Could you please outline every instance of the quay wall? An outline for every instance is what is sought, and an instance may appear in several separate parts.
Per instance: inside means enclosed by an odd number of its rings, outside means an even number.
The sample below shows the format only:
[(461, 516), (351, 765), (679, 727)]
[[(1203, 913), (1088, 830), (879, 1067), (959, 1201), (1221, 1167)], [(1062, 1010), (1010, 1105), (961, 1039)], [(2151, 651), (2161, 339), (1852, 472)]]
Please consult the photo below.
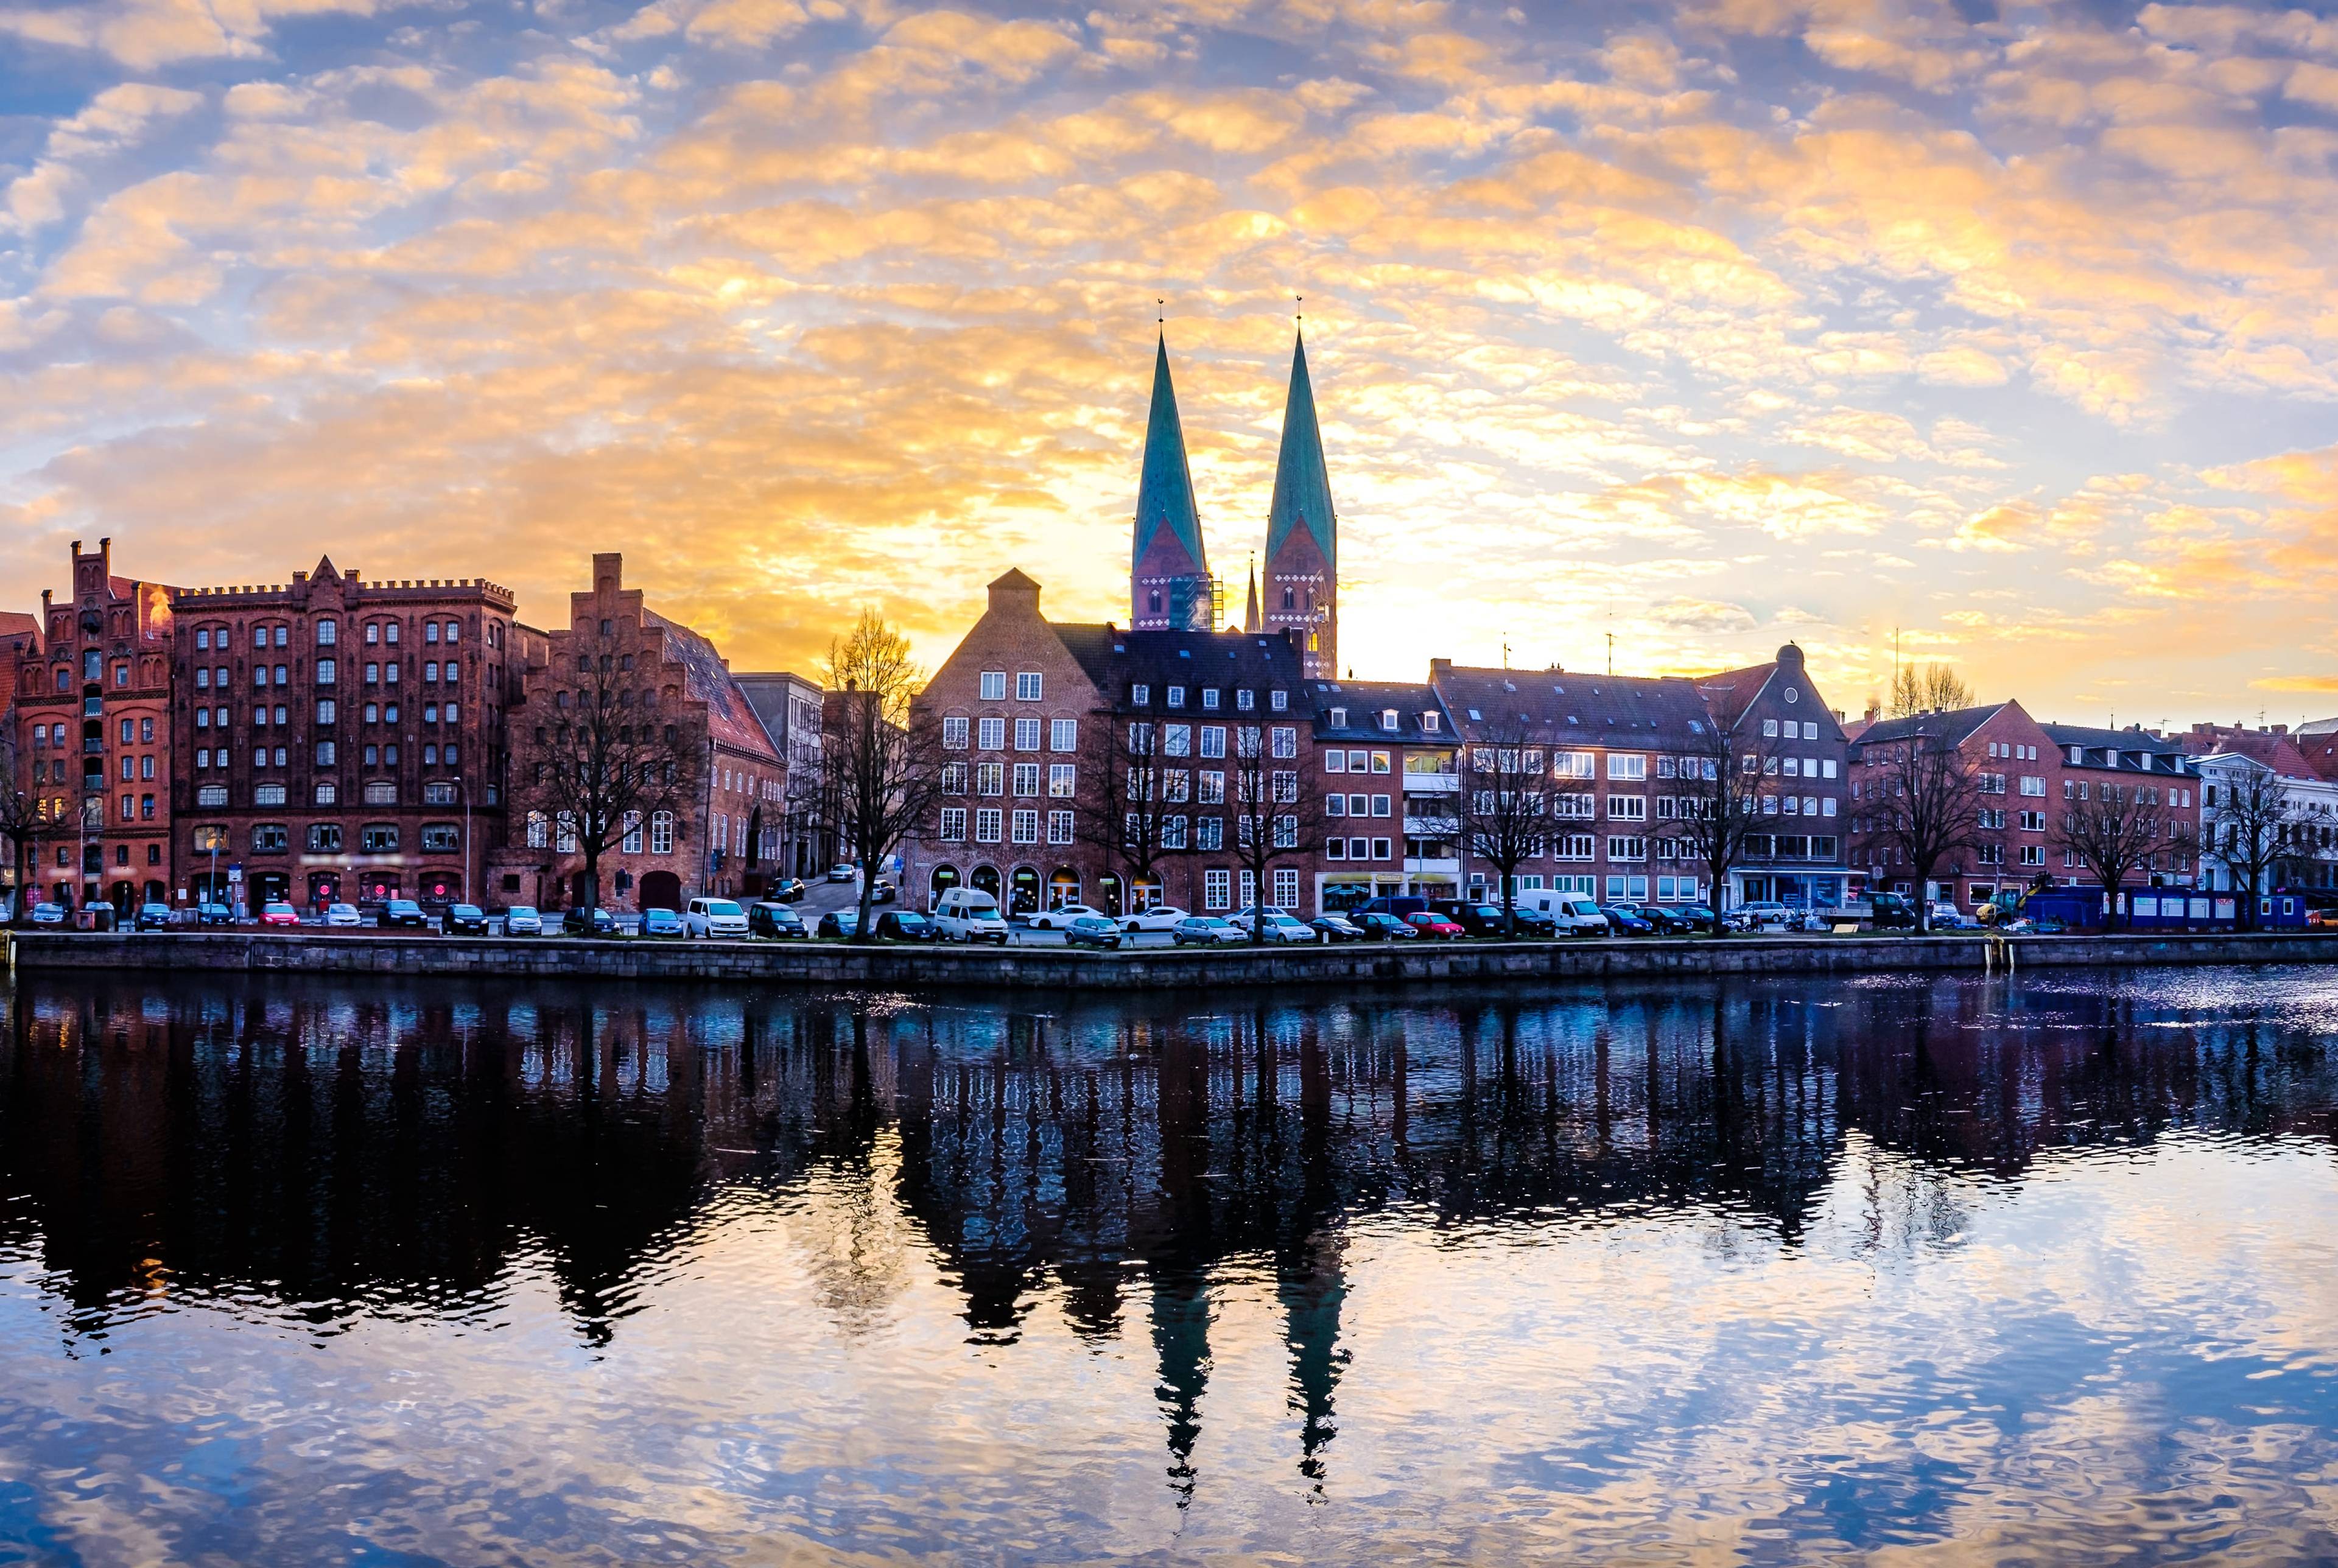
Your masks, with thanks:
[(11, 967), (26, 971), (177, 971), (616, 978), (770, 984), (894, 990), (966, 988), (1088, 990), (1254, 987), (1618, 977), (1979, 972), (2010, 956), (2016, 967), (2321, 963), (2338, 959), (2338, 932), (2230, 935), (1763, 936), (1586, 940), (1530, 943), (1457, 942), (1205, 949), (1142, 948), (1109, 954), (1050, 946), (981, 948), (896, 945), (865, 947), (827, 943), (593, 941), (564, 938), (476, 940), (388, 934), (318, 936), (245, 932), (96, 933), (9, 932)]

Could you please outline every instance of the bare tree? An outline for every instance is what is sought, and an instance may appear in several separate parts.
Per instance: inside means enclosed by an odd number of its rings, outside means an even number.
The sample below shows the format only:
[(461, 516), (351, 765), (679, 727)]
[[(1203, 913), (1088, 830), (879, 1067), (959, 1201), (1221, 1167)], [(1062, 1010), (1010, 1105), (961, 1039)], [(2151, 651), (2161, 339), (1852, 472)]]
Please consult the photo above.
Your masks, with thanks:
[(1980, 781), (1954, 740), (1920, 726), (1906, 735), (1862, 747), (1867, 761), (1867, 799), (1861, 803), (1869, 816), (1868, 841), (1894, 849), (1898, 861), (1910, 868), (1917, 888), (1918, 932), (1929, 934), (1930, 913), (1929, 886), (1936, 867), (1979, 844)]
[(1975, 702), (1973, 691), (1948, 664), (1931, 663), (1921, 666), (1901, 665), (1894, 672), (1890, 712), (1897, 718), (1970, 707)]
[(1541, 746), (1529, 744), (1531, 730), (1522, 718), (1480, 728), (1480, 735), (1459, 748), (1456, 759), (1461, 787), (1445, 799), (1449, 818), (1438, 826), (1440, 836), (1449, 833), (1458, 840), (1464, 855), (1488, 862), (1498, 875), (1505, 936), (1516, 936), (1516, 874), (1519, 865), (1546, 854), (1551, 826), (1550, 784)]
[(1764, 825), (1762, 797), (1775, 785), (1779, 770), (1780, 739), (1760, 734), (1757, 725), (1745, 722), (1745, 707), (1733, 694), (1717, 689), (1706, 693), (1708, 718), (1695, 722), (1686, 750), (1676, 760), (1678, 805), (1673, 831), (1692, 860), (1699, 862), (1708, 880), (1713, 936), (1725, 934), (1723, 895), (1731, 871), (1745, 859), (1754, 838), (1774, 829), (1774, 816)]
[(584, 895), (581, 906), (588, 910), (601, 906), (600, 859), (663, 811), (673, 810), (694, 794), (698, 760), (680, 745), (674, 726), (646, 691), (638, 703), (632, 701), (634, 680), (607, 649), (596, 651), (592, 638), (574, 633), (543, 673), (544, 691), (529, 693), (529, 705), (545, 702), (527, 771), (516, 792), (525, 808), (540, 816), (555, 854), (576, 853), (584, 860)]
[[(1239, 724), (1231, 728), (1227, 806), (1234, 826), (1233, 853), (1238, 866), (1250, 873), (1253, 887), (1252, 912), (1272, 903), (1271, 872), (1282, 864), (1303, 858), (1323, 831), (1320, 793), (1311, 777), (1299, 767), (1296, 725)], [(1262, 941), (1263, 922), (1253, 918), (1251, 940)]]
[(2207, 786), (2210, 795), (2201, 851), (2223, 865), (2235, 887), (2243, 927), (2254, 930), (2257, 923), (2256, 894), (2271, 890), (2271, 871), (2281, 859), (2298, 820), (2297, 803), (2289, 782), (2268, 767), (2246, 766), (2233, 769)]
[(1125, 905), (1134, 909), (1136, 883), (1160, 886), (1164, 867), (1198, 846), (1201, 821), (1221, 820), (1203, 814), (1223, 801), (1223, 772), (1218, 771), (1214, 789), (1208, 786), (1211, 769), (1191, 772), (1191, 760), (1165, 758), (1162, 728), (1148, 717), (1124, 704), (1100, 710), (1084, 728), (1082, 770), (1091, 783), (1097, 808), (1075, 818), (1075, 838), (1097, 852), (1104, 864), (1123, 873)]
[(824, 667), (830, 695), (826, 707), (821, 755), (839, 843), (861, 867), (854, 942), (874, 941), (870, 919), (873, 887), (880, 863), (932, 812), (941, 787), (941, 752), (938, 723), (912, 702), (924, 683), (906, 638), (872, 608), (865, 608), (850, 633), (833, 642)]
[(2145, 866), (2166, 834), (2158, 808), (2158, 787), (2095, 779), (2079, 781), (2078, 798), (2067, 801), (2053, 835), (2058, 847), (2069, 851), (2096, 874), (2109, 898), (2115, 921), (2118, 893), (2128, 874)]
[(31, 899), (31, 858), (38, 807), (38, 795), (21, 787), (19, 780), (19, 727), (14, 707), (0, 712), (0, 837), (8, 842), (15, 885), (11, 918), (20, 923), (28, 917)]

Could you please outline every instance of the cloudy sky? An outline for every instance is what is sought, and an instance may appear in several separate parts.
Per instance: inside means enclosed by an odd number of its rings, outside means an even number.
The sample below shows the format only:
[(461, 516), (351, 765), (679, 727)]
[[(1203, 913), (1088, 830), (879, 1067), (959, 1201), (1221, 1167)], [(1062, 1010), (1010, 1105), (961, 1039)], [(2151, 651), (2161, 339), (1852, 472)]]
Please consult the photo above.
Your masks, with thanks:
[(177, 583), (280, 581), (324, 552), (372, 575), (494, 576), (546, 620), (600, 548), (747, 666), (806, 665), (860, 603), (879, 603), (938, 659), (1008, 564), (1040, 578), (1059, 617), (1120, 617), (1156, 303), (1165, 311), (1213, 565), (1233, 580), (1262, 539), (1294, 308), (1301, 293), (1342, 525), (1343, 652), (1360, 676), (1414, 676), (1429, 655), (1541, 664), (1645, 671), (1709, 668), (1800, 640), (1835, 706), (1857, 710), (1902, 645), (2053, 720), (2298, 719), (2338, 704), (2338, 21), (2282, 9), (1978, 0), (1695, 0), (1678, 5), (1200, 0), (1014, 12), (848, 0), (0, 0), (0, 578), (14, 606), (62, 582), (67, 541), (111, 534), (122, 570)]

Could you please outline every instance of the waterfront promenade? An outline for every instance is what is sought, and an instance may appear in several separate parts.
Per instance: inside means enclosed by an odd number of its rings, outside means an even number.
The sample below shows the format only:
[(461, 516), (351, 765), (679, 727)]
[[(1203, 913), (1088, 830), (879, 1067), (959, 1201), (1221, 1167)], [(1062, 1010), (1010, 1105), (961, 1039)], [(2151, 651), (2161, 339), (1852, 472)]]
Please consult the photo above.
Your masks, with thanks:
[(1107, 954), (1054, 946), (996, 948), (820, 943), (590, 941), (557, 938), (479, 941), (405, 935), (281, 935), (236, 931), (100, 934), (13, 932), (13, 965), (26, 971), (95, 970), (598, 977), (683, 981), (795, 983), (828, 986), (1035, 988), (1108, 991), (1562, 978), (1989, 972), (2010, 964), (2018, 968), (2326, 962), (2338, 956), (2338, 933), (2061, 936), (1809, 936), (1313, 946), (1200, 949), (1151, 947)]

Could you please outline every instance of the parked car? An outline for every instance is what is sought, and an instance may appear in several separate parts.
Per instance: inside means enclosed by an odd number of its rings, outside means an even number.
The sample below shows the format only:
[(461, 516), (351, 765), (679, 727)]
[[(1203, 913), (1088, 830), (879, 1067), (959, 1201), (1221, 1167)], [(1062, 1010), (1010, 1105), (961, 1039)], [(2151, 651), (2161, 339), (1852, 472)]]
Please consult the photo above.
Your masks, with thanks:
[(847, 909), (829, 912), (821, 916), (817, 928), (817, 935), (821, 938), (839, 939), (849, 938), (856, 934), (858, 929), (858, 910)]
[(986, 942), (1005, 946), (1009, 938), (1009, 928), (994, 896), (975, 887), (953, 887), (943, 892), (933, 913), (941, 937), (958, 942)]
[(1351, 924), (1356, 925), (1364, 940), (1397, 940), (1418, 939), (1421, 934), (1419, 929), (1400, 916), (1383, 911), (1360, 910), (1349, 916)]
[(63, 905), (53, 902), (35, 902), (31, 911), (31, 923), (35, 926), (62, 926), (66, 924), (66, 912)]
[(1441, 900), (1431, 904), (1430, 910), (1474, 936), (1497, 936), (1503, 931), (1502, 911), (1497, 906), (1474, 901)]
[(1067, 930), (1075, 920), (1086, 917), (1110, 918), (1102, 911), (1084, 904), (1067, 903), (1027, 916), (1024, 922), (1029, 928), (1036, 930)]
[(908, 909), (893, 909), (883, 913), (875, 919), (875, 931), (880, 938), (922, 942), (935, 940), (938, 935), (937, 924), (926, 916)]
[(537, 907), (525, 906), (514, 906), (507, 909), (505, 916), (504, 932), (506, 936), (540, 936), (543, 932), (543, 918)]
[(149, 902), (140, 905), (135, 916), (134, 927), (140, 930), (166, 928), (172, 922), (172, 912), (169, 906), (157, 902)]
[[(231, 906), (224, 903), (207, 902), (197, 905), (197, 917), (199, 926), (231, 926), (235, 917)], [(35, 925), (42, 923), (41, 911), (45, 908), (58, 911), (58, 919), (62, 919), (62, 909), (57, 905), (35, 906), (34, 916)]]
[(1269, 943), (1318, 943), (1323, 940), (1321, 935), (1288, 912), (1274, 906), (1259, 906), (1237, 911), (1228, 921), (1247, 936), (1255, 936), (1259, 940)]
[(1619, 905), (1601, 906), (1601, 911), (1607, 918), (1611, 930), (1618, 934), (1634, 936), (1655, 935), (1656, 926), (1632, 906)]
[(1467, 935), (1462, 926), (1431, 911), (1423, 909), (1406, 916), (1405, 919), (1421, 937), (1458, 941)]
[(1915, 929), (1919, 924), (1915, 904), (1907, 896), (1888, 892), (1876, 892), (1869, 895), (1868, 900), (1871, 909), (1871, 923), (1873, 930)]
[(418, 902), (409, 899), (393, 898), (385, 903), (378, 923), (383, 929), (408, 929), (425, 931), (431, 929), (429, 919)]
[(892, 903), (899, 899), (898, 887), (890, 879), (880, 877), (873, 882), (870, 888), (870, 900), (873, 906)]
[(1161, 905), (1146, 910), (1135, 911), (1119, 916), (1118, 923), (1123, 931), (1132, 933), (1147, 931), (1174, 932), (1182, 922), (1190, 917), (1188, 911), (1174, 906)]
[(1100, 914), (1087, 914), (1076, 917), (1063, 929), (1066, 946), (1116, 949), (1123, 944), (1124, 935), (1115, 921)]
[(325, 926), (329, 928), (355, 928), (362, 926), (362, 917), (355, 906), (345, 902), (333, 902), (327, 906), (323, 918)]
[(457, 903), (448, 906), (442, 919), (442, 929), (447, 933), (486, 936), (489, 931), (487, 916), (481, 906), (467, 903)]
[(1379, 896), (1364, 903), (1357, 912), (1388, 914), (1402, 919), (1429, 908), (1429, 902), (1425, 897), (1407, 895)]
[(801, 916), (784, 903), (763, 901), (748, 906), (749, 936), (771, 938), (807, 938), (810, 934)]
[(1336, 914), (1327, 913), (1308, 923), (1324, 941), (1333, 943), (1359, 941), (1363, 939), (1363, 930), (1343, 916)]
[(1550, 920), (1553, 935), (1606, 936), (1611, 928), (1593, 900), (1581, 893), (1555, 889), (1527, 889), (1518, 896), (1518, 907), (1531, 911)]
[(604, 907), (575, 907), (566, 911), (562, 923), (563, 934), (569, 936), (614, 936), (622, 933), (613, 915)]
[(640, 926), (640, 935), (651, 938), (681, 939), (690, 933), (682, 916), (672, 909), (654, 907), (643, 910)]
[(716, 897), (697, 897), (690, 900), (680, 917), (687, 934), (693, 937), (745, 938), (750, 933), (745, 909), (734, 900)]
[(263, 903), (260, 915), (260, 924), (264, 927), (298, 927), (300, 922), (298, 909), (289, 902), (272, 900)]
[(1706, 933), (1713, 929), (1714, 914), (1707, 906), (1687, 906), (1675, 908), (1675, 918), (1684, 923), (1684, 930), (1695, 933)]
[(856, 867), (848, 863), (839, 863), (831, 866), (826, 875), (826, 879), (830, 883), (850, 883), (856, 881), (859, 874)]
[(1239, 944), (1247, 941), (1247, 934), (1222, 917), (1204, 915), (1189, 916), (1174, 929), (1174, 941), (1176, 946), (1208, 946)]
[(804, 897), (808, 890), (807, 885), (801, 877), (788, 877), (778, 879), (768, 896), (773, 900), (791, 903), (800, 901)]
[(1698, 928), (1695, 922), (1678, 906), (1657, 904), (1636, 904), (1626, 906), (1650, 925), (1656, 934), (1668, 936), (1686, 934)]

